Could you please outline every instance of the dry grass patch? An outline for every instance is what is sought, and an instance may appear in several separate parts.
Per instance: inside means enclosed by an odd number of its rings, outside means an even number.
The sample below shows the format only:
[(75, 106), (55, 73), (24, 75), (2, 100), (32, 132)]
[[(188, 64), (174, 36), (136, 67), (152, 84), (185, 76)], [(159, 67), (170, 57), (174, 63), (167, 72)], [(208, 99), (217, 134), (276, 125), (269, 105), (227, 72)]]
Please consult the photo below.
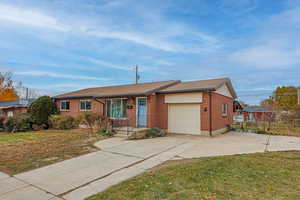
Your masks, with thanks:
[(34, 169), (77, 156), (96, 151), (99, 150), (92, 145), (97, 141), (105, 138), (99, 134), (89, 133), (79, 130), (57, 131), (59, 130), (45, 130), (47, 131), (42, 131), (10, 134), (0, 134), (0, 171), (7, 173), (11, 175)]

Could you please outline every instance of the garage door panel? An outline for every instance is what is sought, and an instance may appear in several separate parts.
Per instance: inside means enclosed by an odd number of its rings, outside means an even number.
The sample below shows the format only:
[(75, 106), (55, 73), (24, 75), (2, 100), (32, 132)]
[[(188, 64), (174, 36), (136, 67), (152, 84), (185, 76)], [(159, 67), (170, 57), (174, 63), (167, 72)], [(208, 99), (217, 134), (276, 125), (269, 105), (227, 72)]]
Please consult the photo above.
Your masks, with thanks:
[(173, 133), (194, 134), (200, 134), (200, 104), (169, 104), (168, 109), (168, 131)]

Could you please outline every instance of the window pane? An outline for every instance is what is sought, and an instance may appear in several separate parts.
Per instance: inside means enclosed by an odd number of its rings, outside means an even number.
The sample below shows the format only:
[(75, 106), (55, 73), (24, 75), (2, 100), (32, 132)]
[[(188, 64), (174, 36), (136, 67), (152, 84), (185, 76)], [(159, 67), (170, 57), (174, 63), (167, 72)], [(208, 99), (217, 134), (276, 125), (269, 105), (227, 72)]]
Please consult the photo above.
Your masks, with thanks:
[(86, 110), (91, 110), (91, 101), (86, 101)]
[(70, 109), (70, 102), (68, 101), (67, 100), (65, 109), (68, 110)]
[(113, 99), (112, 102), (112, 112), (111, 110), (112, 114), (111, 112), (113, 118), (121, 118), (121, 99)]
[(80, 110), (85, 110), (85, 101), (80, 101)]

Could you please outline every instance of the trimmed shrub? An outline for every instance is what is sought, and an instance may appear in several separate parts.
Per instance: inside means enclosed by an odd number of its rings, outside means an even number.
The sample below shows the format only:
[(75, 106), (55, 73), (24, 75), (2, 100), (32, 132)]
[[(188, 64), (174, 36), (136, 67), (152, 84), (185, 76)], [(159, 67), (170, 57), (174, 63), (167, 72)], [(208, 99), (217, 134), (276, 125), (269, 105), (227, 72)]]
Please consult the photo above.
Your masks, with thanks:
[(161, 137), (166, 135), (166, 132), (164, 130), (157, 128), (151, 128), (147, 130), (146, 133), (146, 137), (151, 137), (149, 138), (156, 137)]
[(72, 117), (71, 116), (57, 115), (52, 115), (50, 118), (50, 123), (51, 121), (52, 128), (57, 129), (67, 130), (68, 129), (76, 128), (78, 125), (77, 121)]
[(54, 114), (57, 114), (57, 109), (56, 105), (49, 96), (43, 96), (39, 98), (32, 103), (29, 108), (28, 111), (33, 122), (34, 123), (41, 127), (49, 128), (49, 117)]

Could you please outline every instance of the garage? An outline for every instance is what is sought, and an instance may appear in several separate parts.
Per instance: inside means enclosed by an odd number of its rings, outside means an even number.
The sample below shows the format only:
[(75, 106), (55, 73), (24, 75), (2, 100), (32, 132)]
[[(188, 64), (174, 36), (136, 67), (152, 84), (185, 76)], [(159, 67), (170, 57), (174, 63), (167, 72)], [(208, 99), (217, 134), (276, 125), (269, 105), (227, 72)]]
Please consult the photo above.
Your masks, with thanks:
[(194, 134), (198, 135), (201, 133), (200, 128), (200, 104), (169, 104), (168, 107), (168, 131), (173, 133), (190, 134)]
[(201, 134), (201, 122), (200, 105), (202, 101), (202, 93), (199, 93), (189, 93), (167, 94), (165, 97), (165, 101), (168, 105), (168, 131), (173, 133), (190, 134), (194, 134), (198, 135)]

